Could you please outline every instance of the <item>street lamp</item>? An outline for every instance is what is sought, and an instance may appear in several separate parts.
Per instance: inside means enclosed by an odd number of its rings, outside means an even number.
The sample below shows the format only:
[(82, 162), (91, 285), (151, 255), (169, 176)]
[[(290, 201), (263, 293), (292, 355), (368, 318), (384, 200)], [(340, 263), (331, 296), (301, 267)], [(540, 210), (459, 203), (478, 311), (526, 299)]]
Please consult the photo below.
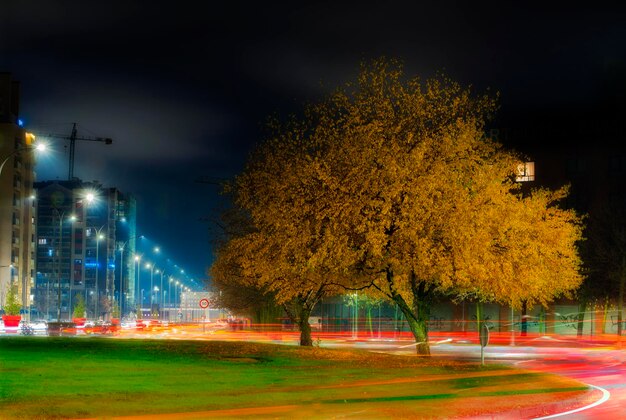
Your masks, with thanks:
[[(10, 153), (6, 156), (4, 158), (0, 164), (0, 175), (1, 175), (3, 168), (10, 158), (24, 151), (45, 151), (48, 146), (44, 143), (39, 143), (35, 145), (29, 145), (19, 148), (15, 149), (14, 151)], [(26, 133), (26, 136), (30, 136), (34, 141), (35, 137), (32, 133)]]
[[(176, 309), (176, 300), (178, 296), (178, 301), (180, 305), (180, 297), (178, 293), (178, 286), (180, 283), (181, 282), (177, 281), (175, 283), (175, 294), (174, 301), (175, 299), (174, 306)], [(179, 311), (177, 310), (176, 312), (178, 313)], [(182, 285), (181, 286), (182, 288)], [(180, 311), (180, 308), (179, 309)]]
[(160, 306), (161, 310), (160, 312), (164, 311), (163, 310), (164, 305), (163, 282), (164, 270), (160, 270), (161, 289), (161, 304)]
[(96, 230), (96, 255), (95, 290), (96, 297), (95, 298), (95, 305), (94, 316), (96, 320), (99, 319), (99, 311), (98, 313), (99, 305), (99, 272), (100, 268), (99, 251), (99, 244), (101, 239), (104, 239), (104, 235), (101, 232), (106, 225), (103, 225), (102, 227)]
[[(87, 220), (87, 211), (88, 205), (92, 203), (95, 199), (95, 194), (90, 191), (85, 192), (83, 198), (79, 202), (87, 204), (84, 207), (84, 213), (82, 219)], [(68, 309), (69, 313), (68, 316), (68, 320), (71, 320), (72, 316), (72, 312), (73, 288), (73, 280), (70, 272), (69, 283), (69, 302)], [(75, 220), (77, 218), (75, 216), (71, 216), (74, 218), (71, 220)]]
[[(46, 143), (41, 143), (33, 144), (35, 139), (35, 135), (31, 133), (25, 133), (25, 136), (27, 145), (22, 147), (17, 148), (7, 155), (3, 157), (0, 166), (0, 176), (2, 173), (2, 171), (6, 163), (14, 156), (22, 152), (35, 151), (45, 151), (47, 147)], [(12, 284), (13, 278), (14, 275), (10, 274), (11, 278), (9, 284)], [(19, 300), (23, 302), (23, 298)]]
[(158, 286), (154, 286), (153, 290), (155, 297), (158, 294), (159, 290), (160, 290)]
[(150, 310), (152, 313), (152, 306), (153, 300), (152, 293), (154, 286), (153, 279), (153, 275), (156, 268), (155, 264), (147, 263), (145, 266), (146, 269), (150, 269), (150, 303)]
[(140, 304), (138, 310), (140, 313), (138, 315), (138, 319), (141, 319), (143, 316), (143, 314), (141, 310), (143, 301), (143, 295), (144, 289), (141, 289), (140, 294)]
[(137, 306), (137, 314), (138, 316), (141, 309), (142, 302), (141, 299), (140, 299), (137, 305), (137, 296), (136, 291), (140, 289), (141, 285), (140, 284), (140, 271), (141, 255), (136, 254), (134, 258), (134, 260), (136, 264), (136, 282), (135, 295), (134, 295)]
[[(57, 257), (57, 283), (58, 289), (57, 316), (57, 321), (61, 322), (61, 280), (62, 258), (62, 233), (63, 221), (65, 216), (65, 212), (59, 212), (56, 207), (54, 210), (59, 220), (58, 244)], [(73, 221), (77, 218), (72, 214), (69, 218), (70, 221)], [(71, 292), (71, 278), (70, 281), (70, 294)], [(67, 309), (71, 311), (71, 307)], [(68, 314), (69, 317), (72, 314)]]
[(120, 307), (120, 320), (123, 319), (124, 296), (123, 291), (123, 256), (125, 247), (127, 243), (128, 242), (118, 242), (119, 249), (120, 253), (120, 289), (119, 293)]
[[(136, 235), (131, 237), (130, 237), (125, 241), (121, 241), (117, 242), (117, 246), (120, 253), (120, 261), (119, 290), (120, 312), (120, 318), (123, 318), (124, 308), (124, 302), (128, 299), (124, 298), (128, 296), (128, 290), (124, 292), (123, 282), (124, 260), (124, 252), (127, 245), (130, 244), (132, 249), (132, 240), (138, 238), (142, 239), (145, 236), (141, 235)], [(135, 254), (135, 260), (137, 263), (137, 267), (139, 267), (139, 262), (141, 257)], [(113, 281), (113, 291), (112, 296), (115, 297), (115, 281)], [(135, 289), (135, 300), (136, 298), (136, 293), (137, 289)]]
[(168, 307), (170, 308), (172, 307), (171, 300), (172, 293), (171, 292), (171, 287), (174, 280), (172, 276), (169, 277), (168, 292), (169, 290), (168, 297)]

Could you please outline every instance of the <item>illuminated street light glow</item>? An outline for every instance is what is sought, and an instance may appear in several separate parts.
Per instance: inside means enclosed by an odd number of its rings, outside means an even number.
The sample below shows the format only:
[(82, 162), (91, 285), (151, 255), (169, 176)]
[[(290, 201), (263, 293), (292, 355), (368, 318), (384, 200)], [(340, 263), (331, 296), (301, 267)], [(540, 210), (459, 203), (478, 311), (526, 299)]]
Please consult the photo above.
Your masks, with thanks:
[(18, 148), (13, 151), (6, 156), (2, 159), (2, 163), (0, 163), (0, 175), (4, 166), (11, 157), (21, 152), (26, 151), (45, 151), (47, 147), (45, 143), (40, 143), (33, 145), (35, 137), (32, 133), (25, 133), (26, 140), (27, 146)]

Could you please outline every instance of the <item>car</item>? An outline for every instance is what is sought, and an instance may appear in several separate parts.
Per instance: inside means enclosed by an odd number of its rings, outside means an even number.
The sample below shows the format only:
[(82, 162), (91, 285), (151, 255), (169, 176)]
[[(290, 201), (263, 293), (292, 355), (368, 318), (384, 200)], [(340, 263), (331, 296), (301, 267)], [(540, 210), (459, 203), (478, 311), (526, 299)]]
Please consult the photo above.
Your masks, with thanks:
[(47, 334), (48, 326), (46, 321), (44, 320), (40, 320), (38, 321), (34, 321), (30, 323), (30, 327), (33, 329), (33, 333), (37, 335), (43, 335)]

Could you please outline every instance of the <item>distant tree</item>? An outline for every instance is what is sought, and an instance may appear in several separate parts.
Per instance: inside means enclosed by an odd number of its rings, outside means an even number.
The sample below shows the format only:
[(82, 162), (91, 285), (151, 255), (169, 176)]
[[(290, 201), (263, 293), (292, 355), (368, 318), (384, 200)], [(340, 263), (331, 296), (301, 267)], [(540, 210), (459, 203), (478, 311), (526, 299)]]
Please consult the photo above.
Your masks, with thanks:
[(217, 291), (214, 306), (226, 309), (230, 312), (239, 316), (244, 316), (252, 319), (252, 322), (258, 324), (271, 324), (279, 322), (281, 318), (285, 316), (283, 307), (277, 303), (272, 293), (265, 291), (253, 286), (240, 283), (237, 278), (230, 277), (228, 273), (224, 272), (218, 273), (216, 271), (212, 278), (212, 288)]
[(112, 309), (112, 304), (111, 299), (107, 296), (101, 296), (100, 301), (99, 308), (100, 314), (97, 315), (99, 315), (104, 313), (107, 316), (111, 313)]
[[(111, 313), (111, 317), (114, 318), (119, 318), (120, 316), (120, 307), (117, 301), (114, 301), (112, 304)], [(156, 315), (158, 315), (158, 310), (157, 313)]]
[[(353, 311), (355, 322), (358, 322), (359, 308), (364, 309), (365, 313), (365, 326), (371, 335), (373, 335), (373, 331), (372, 310), (378, 307), (379, 310), (384, 301), (380, 298), (376, 298), (364, 293), (352, 292), (354, 293), (348, 293), (343, 295), (343, 301), (346, 306), (350, 308), (354, 308)], [(354, 324), (354, 330), (358, 330), (358, 324)]]
[(6, 315), (19, 315), (22, 307), (21, 300), (18, 291), (18, 287), (15, 283), (9, 286), (6, 296), (5, 304), (3, 308)]
[(73, 317), (76, 318), (81, 318), (85, 316), (86, 310), (86, 305), (85, 300), (82, 294), (81, 295), (80, 293), (75, 296), (75, 300), (73, 313)]

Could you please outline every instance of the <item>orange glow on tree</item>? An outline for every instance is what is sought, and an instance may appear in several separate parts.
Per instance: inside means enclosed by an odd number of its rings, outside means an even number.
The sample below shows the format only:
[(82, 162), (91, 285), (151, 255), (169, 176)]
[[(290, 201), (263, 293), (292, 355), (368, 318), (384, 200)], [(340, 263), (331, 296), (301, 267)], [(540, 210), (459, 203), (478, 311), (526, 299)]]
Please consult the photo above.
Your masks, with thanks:
[(280, 302), (305, 301), (315, 302), (322, 296), (356, 288), (395, 302), (402, 311), (416, 339), (418, 353), (429, 354), (428, 327), (431, 301), (438, 296), (479, 299), (519, 306), (524, 302), (544, 304), (575, 289), (582, 280), (576, 242), (581, 239), (581, 222), (574, 212), (557, 208), (556, 204), (567, 192), (539, 190), (524, 196), (514, 178), (521, 159), (484, 135), (485, 121), (496, 109), (496, 100), (489, 95), (475, 96), (470, 91), (442, 76), (430, 80), (404, 79), (400, 63), (381, 59), (363, 66), (357, 82), (306, 108), (303, 116), (270, 124), (274, 134), (261, 144), (232, 188), (237, 205), (248, 212), (255, 231), (233, 239), (221, 250), (215, 268), (235, 260), (245, 281), (270, 289)]

